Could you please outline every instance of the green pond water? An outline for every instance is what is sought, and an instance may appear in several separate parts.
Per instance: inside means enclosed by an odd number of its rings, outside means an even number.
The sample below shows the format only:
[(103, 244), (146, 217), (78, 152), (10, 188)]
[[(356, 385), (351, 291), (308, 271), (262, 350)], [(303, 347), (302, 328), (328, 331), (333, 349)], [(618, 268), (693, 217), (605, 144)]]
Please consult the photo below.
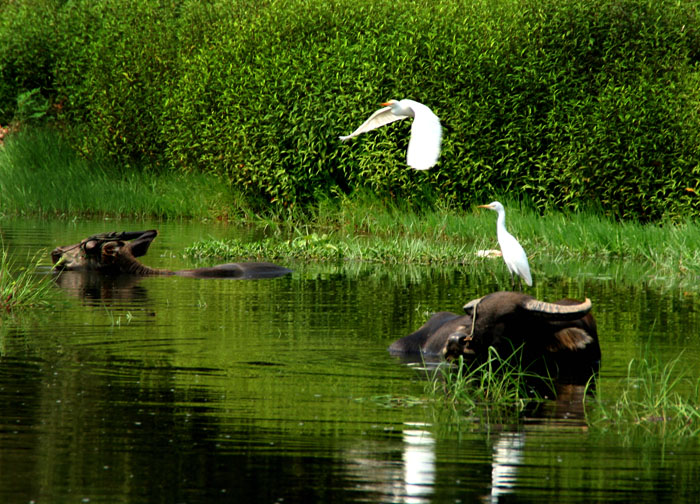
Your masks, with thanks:
[[(2, 319), (0, 327), (0, 503), (293, 503), (392, 502), (401, 503), (534, 502), (697, 502), (700, 491), (700, 446), (695, 438), (678, 441), (648, 436), (630, 436), (589, 426), (580, 401), (545, 403), (537, 414), (516, 422), (474, 421), (429, 402), (424, 372), (387, 354), (387, 345), (419, 327), (433, 310), (460, 311), (464, 302), (499, 289), (492, 275), (460, 268), (422, 268), (330, 263), (292, 265), (292, 275), (266, 280), (201, 280), (173, 277), (110, 280), (68, 274), (55, 282), (62, 301), (55, 310)], [(629, 360), (652, 354), (663, 362), (680, 357), (680, 367), (696, 378), (700, 354), (700, 298), (697, 292), (617, 283), (608, 276), (582, 273), (572, 278), (536, 278), (531, 294), (549, 302), (562, 297), (592, 298), (603, 354), (599, 393), (613, 395), (625, 378)], [(184, 248), (197, 240), (245, 235), (250, 231), (216, 224), (136, 221), (60, 221), (20, 219), (0, 221), (0, 237), (18, 266), (31, 264), (31, 256), (42, 250), (46, 260), (36, 275), (50, 275), (48, 251), (102, 231), (159, 228), (160, 234), (142, 261), (149, 266), (177, 269), (207, 265), (182, 258)], [(487, 262), (483, 269), (504, 268), (501, 263)]]

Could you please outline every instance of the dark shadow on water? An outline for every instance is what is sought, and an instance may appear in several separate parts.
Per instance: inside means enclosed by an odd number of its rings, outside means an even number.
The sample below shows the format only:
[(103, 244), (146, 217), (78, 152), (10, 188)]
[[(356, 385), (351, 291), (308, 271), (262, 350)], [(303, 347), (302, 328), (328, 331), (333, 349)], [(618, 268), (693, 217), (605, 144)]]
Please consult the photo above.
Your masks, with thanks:
[(105, 275), (99, 272), (89, 271), (82, 272), (76, 271), (64, 271), (55, 274), (54, 280), (56, 285), (74, 297), (84, 300), (87, 305), (119, 303), (124, 302), (148, 303), (148, 290), (140, 284), (143, 277), (134, 275)]

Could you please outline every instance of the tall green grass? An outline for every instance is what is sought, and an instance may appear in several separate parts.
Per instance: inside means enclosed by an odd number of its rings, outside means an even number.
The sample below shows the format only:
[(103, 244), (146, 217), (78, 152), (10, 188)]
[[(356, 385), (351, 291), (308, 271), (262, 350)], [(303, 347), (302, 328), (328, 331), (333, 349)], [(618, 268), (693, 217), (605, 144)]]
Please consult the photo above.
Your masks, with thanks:
[[(376, 198), (366, 196), (338, 198), (320, 205), (313, 214), (294, 217), (292, 225), (279, 219), (258, 221), (272, 236), (251, 242), (233, 239), (201, 240), (185, 250), (192, 257), (234, 260), (249, 258), (363, 261), (386, 263), (464, 266), (467, 270), (490, 271), (506, 285), (507, 272), (503, 259), (478, 257), (478, 250), (498, 249), (495, 214), (477, 209), (462, 211), (452, 208), (416, 210), (410, 207), (384, 203)], [(699, 289), (696, 279), (700, 274), (700, 226), (692, 220), (656, 224), (622, 223), (594, 212), (565, 214), (552, 212), (541, 215), (525, 206), (505, 201), (507, 216), (506, 225), (527, 251), (535, 282), (559, 276), (601, 278), (613, 276), (619, 280), (663, 286), (681, 285), (692, 290)]]
[[(451, 406), (472, 415), (484, 406), (492, 407), (504, 407), (516, 412), (522, 412), (527, 404), (533, 401), (542, 400), (548, 389), (550, 397), (554, 390), (552, 378), (536, 375), (524, 368), (521, 361), (522, 353), (521, 349), (517, 349), (509, 356), (500, 356), (493, 347), (489, 347), (487, 358), (482, 363), (466, 363), (462, 357), (453, 365), (439, 365), (427, 385), (429, 393), (438, 401), (444, 401)], [(532, 386), (536, 379), (538, 387)]]
[[(654, 357), (645, 357), (631, 360), (627, 368), (627, 376), (618, 383), (596, 377), (594, 391), (592, 379), (579, 397), (591, 434), (596, 435), (615, 434), (627, 440), (651, 439), (655, 442), (679, 442), (696, 437), (700, 432), (700, 379), (688, 369), (680, 369), (680, 356), (665, 363)], [(426, 384), (426, 390), (434, 405), (440, 410), (448, 410), (460, 416), (452, 419), (459, 423), (463, 419), (478, 420), (485, 416), (491, 417), (495, 414), (501, 421), (517, 423), (522, 421), (530, 409), (556, 388), (551, 378), (538, 376), (521, 367), (517, 351), (504, 358), (491, 349), (484, 363), (467, 365), (461, 358), (457, 364), (442, 364), (431, 373)], [(540, 386), (533, 389), (533, 383)]]
[(87, 160), (53, 130), (40, 128), (23, 131), (9, 136), (0, 151), (0, 214), (68, 216), (81, 215), (114, 215), (205, 218), (226, 215), (234, 205), (229, 191), (216, 177), (196, 174), (185, 175), (137, 171), (129, 168), (121, 169), (108, 160)]
[[(611, 433), (628, 441), (640, 440), (665, 443), (675, 443), (694, 438), (700, 433), (700, 380), (687, 369), (679, 369), (680, 357), (663, 364), (656, 358), (643, 357), (629, 361), (626, 377), (619, 383), (603, 379), (595, 379), (595, 390), (591, 389), (593, 379), (581, 394), (582, 407), (591, 435), (605, 435)], [(504, 359), (491, 350), (486, 361), (477, 365), (466, 365), (462, 360), (456, 365), (441, 364), (430, 376), (425, 389), (438, 413), (451, 412), (451, 422), (462, 423), (465, 419), (475, 422), (483, 417), (496, 418), (502, 423), (520, 423), (537, 404), (543, 402), (543, 395), (538, 395), (538, 391), (554, 390), (554, 383), (547, 377), (538, 377), (520, 366), (517, 352)], [(541, 383), (549, 388), (533, 390), (531, 385), (535, 379), (542, 379)]]
[[(51, 306), (54, 299), (50, 274), (37, 278), (33, 271), (29, 269), (17, 269), (4, 246), (0, 251), (0, 316), (6, 315), (33, 308), (45, 308)], [(33, 265), (38, 266), (42, 259), (35, 259)]]
[(680, 358), (676, 358), (664, 363), (655, 358), (648, 357), (630, 361), (627, 371), (627, 375), (620, 387), (611, 386), (608, 390), (604, 387), (599, 390), (599, 398), (588, 408), (590, 424), (600, 432), (612, 432), (628, 439), (636, 439), (651, 436), (657, 439), (686, 439), (700, 434), (700, 378), (691, 374), (689, 369), (679, 369)]

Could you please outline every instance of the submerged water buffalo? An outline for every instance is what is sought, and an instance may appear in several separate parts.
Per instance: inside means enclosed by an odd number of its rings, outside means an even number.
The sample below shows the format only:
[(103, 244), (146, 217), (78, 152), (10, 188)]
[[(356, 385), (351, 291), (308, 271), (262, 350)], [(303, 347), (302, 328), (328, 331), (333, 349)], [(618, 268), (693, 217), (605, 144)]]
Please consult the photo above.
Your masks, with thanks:
[(254, 262), (232, 263), (200, 268), (174, 271), (151, 268), (140, 263), (136, 258), (145, 255), (150, 245), (159, 233), (155, 230), (129, 232), (112, 232), (93, 235), (74, 245), (58, 247), (51, 252), (54, 268), (58, 270), (85, 271), (95, 271), (107, 274), (143, 276), (156, 275), (174, 275), (198, 278), (236, 278), (247, 279), (279, 277), (291, 273), (290, 269), (267, 262)]
[(455, 359), (462, 355), (466, 361), (478, 361), (487, 358), (489, 346), (495, 348), (501, 358), (510, 355), (515, 349), (522, 348), (522, 361), (524, 366), (534, 366), (535, 372), (545, 371), (557, 378), (558, 383), (585, 384), (599, 369), (601, 355), (595, 319), (590, 313), (591, 303), (589, 299), (581, 302), (566, 299), (551, 303), (540, 301), (526, 294), (517, 292), (496, 292), (466, 303), (464, 316), (449, 312), (437, 312), (420, 328), (411, 334), (396, 341), (388, 348), (393, 354), (419, 354)]

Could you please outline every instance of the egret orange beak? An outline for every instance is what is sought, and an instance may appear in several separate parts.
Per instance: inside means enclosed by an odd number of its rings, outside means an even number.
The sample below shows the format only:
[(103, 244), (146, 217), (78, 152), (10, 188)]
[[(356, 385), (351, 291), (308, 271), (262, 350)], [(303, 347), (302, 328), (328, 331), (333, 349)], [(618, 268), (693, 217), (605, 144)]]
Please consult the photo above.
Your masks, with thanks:
[(380, 105), (384, 107), (389, 106), (392, 104), (389, 102), (382, 102)]
[(684, 189), (686, 190), (684, 191), (692, 193), (697, 194), (696, 190), (694, 188), (688, 187)]
[(492, 208), (491, 205), (478, 205), (477, 208), (485, 208), (490, 209)]

